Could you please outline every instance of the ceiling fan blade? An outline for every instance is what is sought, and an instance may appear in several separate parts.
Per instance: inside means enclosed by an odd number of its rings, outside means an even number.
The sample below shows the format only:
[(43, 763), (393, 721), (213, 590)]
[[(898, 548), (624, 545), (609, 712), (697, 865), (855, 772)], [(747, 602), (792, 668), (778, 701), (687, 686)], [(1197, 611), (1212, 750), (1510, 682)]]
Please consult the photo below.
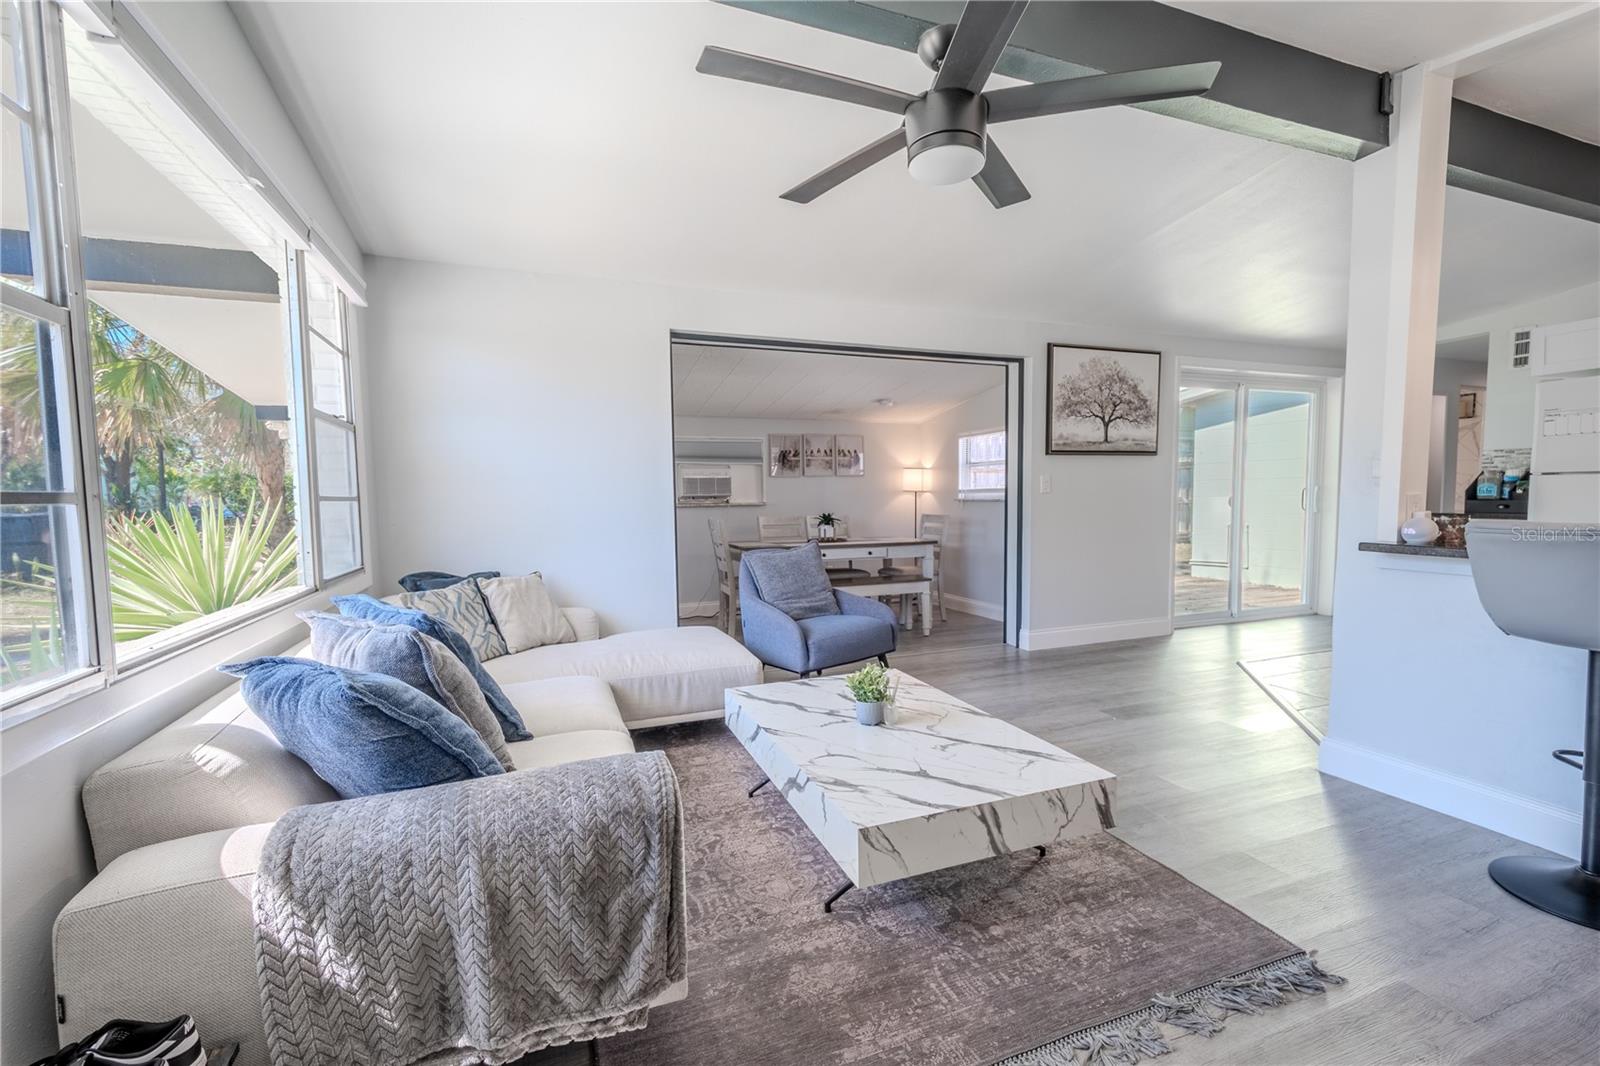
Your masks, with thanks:
[(1203, 62), (1191, 64), (1105, 74), (998, 89), (983, 94), (988, 103), (988, 122), (993, 123), (1109, 106), (1139, 103), (1202, 94), (1210, 89), (1220, 69), (1220, 62)]
[(992, 138), (987, 142), (986, 159), (983, 169), (972, 179), (995, 208), (1002, 208), (1030, 199), (1031, 195)]
[(905, 146), (905, 129), (901, 127), (844, 158), (781, 195), (782, 199), (798, 203), (809, 203), (818, 196), (894, 154)]
[(701, 73), (765, 85), (838, 100), (899, 114), (918, 98), (911, 94), (829, 73), (709, 45), (704, 50), (695, 69)]
[(934, 80), (933, 89), (960, 89), (975, 93), (982, 90), (1027, 5), (1027, 0), (968, 0), (958, 21), (954, 35)]

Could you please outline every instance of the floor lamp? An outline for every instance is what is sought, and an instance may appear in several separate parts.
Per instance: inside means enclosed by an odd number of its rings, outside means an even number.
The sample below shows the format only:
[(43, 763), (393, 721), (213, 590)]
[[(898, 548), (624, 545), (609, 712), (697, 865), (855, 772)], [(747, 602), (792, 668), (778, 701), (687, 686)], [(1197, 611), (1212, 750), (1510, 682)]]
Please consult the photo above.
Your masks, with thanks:
[(920, 518), (919, 514), (920, 494), (931, 491), (932, 471), (927, 468), (903, 468), (902, 490), (913, 493), (914, 508), (913, 537), (920, 536)]

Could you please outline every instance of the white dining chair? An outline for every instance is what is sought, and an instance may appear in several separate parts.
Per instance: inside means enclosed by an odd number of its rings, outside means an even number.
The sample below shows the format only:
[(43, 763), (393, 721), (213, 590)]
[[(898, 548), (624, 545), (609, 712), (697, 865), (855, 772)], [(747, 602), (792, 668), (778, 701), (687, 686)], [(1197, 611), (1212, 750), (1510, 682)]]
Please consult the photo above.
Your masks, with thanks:
[(713, 549), (718, 587), (718, 602), (717, 625), (732, 635), (736, 632), (738, 605), (733, 589), (729, 569), (728, 549), (724, 521), (719, 518), (712, 518), (707, 521)]
[[(925, 539), (931, 538), (935, 542), (932, 549), (933, 575), (931, 585), (931, 599), (937, 606), (939, 621), (947, 621), (947, 613), (942, 591), (942, 554), (948, 526), (948, 515), (929, 512), (920, 516), (918, 536)], [(920, 561), (913, 560), (907, 565), (888, 568), (887, 573), (911, 575), (921, 575)], [(918, 604), (918, 597), (905, 597), (901, 609), (914, 614)]]
[[(830, 580), (837, 581), (844, 579), (860, 579), (868, 576), (868, 572), (853, 565), (850, 560), (831, 560), (824, 562), (824, 568), (829, 572)], [(849, 539), (849, 517), (836, 514), (833, 526), (833, 539), (838, 540)], [(805, 517), (807, 539), (820, 539), (819, 524), (815, 515)]]
[(808, 539), (806, 519), (802, 516), (762, 516), (757, 517), (759, 537), (761, 541), (804, 541)]

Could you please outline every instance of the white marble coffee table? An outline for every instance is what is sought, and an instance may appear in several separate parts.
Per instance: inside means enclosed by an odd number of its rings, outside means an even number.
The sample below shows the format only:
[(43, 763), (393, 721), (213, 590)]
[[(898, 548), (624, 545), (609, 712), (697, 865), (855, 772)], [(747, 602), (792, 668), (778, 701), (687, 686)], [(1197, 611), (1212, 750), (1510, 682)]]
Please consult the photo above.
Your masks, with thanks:
[(1115, 775), (901, 672), (890, 671), (899, 688), (885, 726), (860, 726), (841, 676), (796, 680), (726, 690), (725, 720), (729, 728), (839, 866), (849, 881), (825, 903), (825, 911), (850, 887), (866, 887), (1029, 848), (1037, 849), (1111, 828)]

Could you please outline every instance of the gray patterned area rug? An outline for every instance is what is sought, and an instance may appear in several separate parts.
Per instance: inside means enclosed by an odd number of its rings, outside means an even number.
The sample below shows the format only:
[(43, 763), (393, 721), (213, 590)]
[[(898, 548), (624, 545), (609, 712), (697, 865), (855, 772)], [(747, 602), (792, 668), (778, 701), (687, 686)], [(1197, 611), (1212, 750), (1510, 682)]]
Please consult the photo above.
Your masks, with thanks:
[(640, 747), (665, 749), (679, 777), (685, 805), (688, 855), (689, 999), (651, 1012), (647, 1028), (600, 1042), (600, 1060), (608, 1066), (760, 1066), (887, 1063), (964, 1066), (1013, 1060), (1017, 1066), (1134, 1061), (1164, 1052), (1178, 1035), (1219, 1031), (1230, 1013), (1258, 1011), (1337, 982), (1296, 946), (1132, 847), (1106, 834), (1054, 848), (1042, 859), (1030, 851), (850, 893), (826, 915), (821, 904), (841, 879), (838, 869), (774, 788), (745, 796), (762, 774), (719, 721), (641, 733)]

